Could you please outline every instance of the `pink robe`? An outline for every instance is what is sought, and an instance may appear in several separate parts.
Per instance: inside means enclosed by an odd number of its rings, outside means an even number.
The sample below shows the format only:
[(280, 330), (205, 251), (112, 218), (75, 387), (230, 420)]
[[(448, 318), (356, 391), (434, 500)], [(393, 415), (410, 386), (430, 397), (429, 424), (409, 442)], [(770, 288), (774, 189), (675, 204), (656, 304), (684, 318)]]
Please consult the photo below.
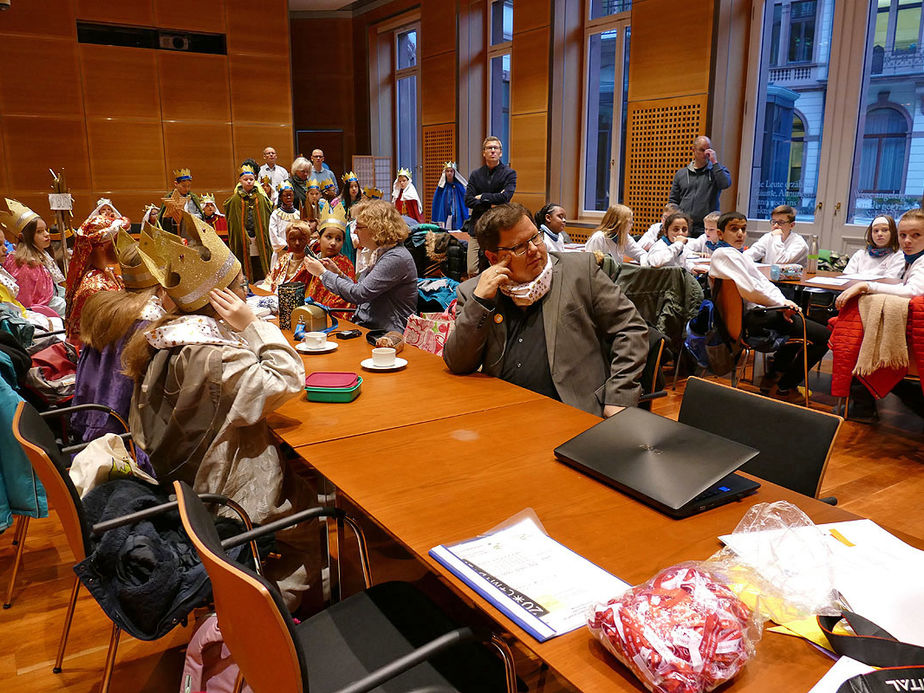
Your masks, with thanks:
[(16, 280), (19, 286), (19, 292), (17, 299), (24, 307), (49, 317), (62, 317), (55, 311), (48, 306), (55, 294), (55, 286), (50, 273), (44, 265), (32, 266), (28, 264), (20, 264), (11, 253), (4, 263), (4, 267)]

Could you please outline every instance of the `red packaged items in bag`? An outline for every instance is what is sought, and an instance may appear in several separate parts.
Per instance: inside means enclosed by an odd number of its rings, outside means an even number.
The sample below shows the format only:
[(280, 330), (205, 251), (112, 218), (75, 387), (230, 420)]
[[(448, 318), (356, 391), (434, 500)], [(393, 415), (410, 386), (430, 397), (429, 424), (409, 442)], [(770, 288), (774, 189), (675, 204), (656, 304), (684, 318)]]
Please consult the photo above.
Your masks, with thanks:
[(711, 573), (694, 563), (684, 563), (663, 570), (646, 583), (628, 590), (619, 597), (594, 607), (588, 625), (595, 637), (639, 678), (648, 689), (660, 693), (699, 693), (710, 691), (735, 676), (753, 655), (760, 636), (760, 625), (748, 607)]

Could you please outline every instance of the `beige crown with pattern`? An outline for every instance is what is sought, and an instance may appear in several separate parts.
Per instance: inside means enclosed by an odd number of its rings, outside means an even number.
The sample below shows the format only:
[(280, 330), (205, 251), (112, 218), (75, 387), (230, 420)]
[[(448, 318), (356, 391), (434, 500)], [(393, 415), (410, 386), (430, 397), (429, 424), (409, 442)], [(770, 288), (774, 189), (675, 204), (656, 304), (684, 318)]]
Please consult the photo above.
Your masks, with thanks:
[(163, 287), (177, 306), (185, 312), (194, 312), (209, 303), (208, 291), (229, 286), (241, 270), (241, 264), (209, 225), (185, 212), (180, 225), (190, 245), (185, 245), (179, 237), (148, 224), (143, 227), (139, 253), (146, 267)]
[(31, 209), (20, 203), (16, 200), (0, 196), (0, 226), (6, 239), (12, 243), (16, 243), (19, 239), (24, 228), (33, 220), (40, 218), (38, 214)]

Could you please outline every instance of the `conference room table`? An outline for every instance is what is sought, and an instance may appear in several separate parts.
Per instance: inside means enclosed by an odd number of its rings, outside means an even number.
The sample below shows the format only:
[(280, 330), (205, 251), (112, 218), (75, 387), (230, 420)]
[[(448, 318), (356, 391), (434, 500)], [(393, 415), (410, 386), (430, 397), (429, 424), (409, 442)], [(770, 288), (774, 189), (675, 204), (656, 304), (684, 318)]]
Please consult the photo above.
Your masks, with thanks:
[[(780, 500), (792, 501), (818, 523), (854, 519), (850, 513), (766, 482), (753, 497), (677, 521), (556, 461), (553, 448), (600, 421), (598, 417), (494, 379), (478, 375), (456, 376), (448, 373), (440, 358), (409, 347), (400, 354), (409, 364), (400, 371), (371, 373), (358, 367), (371, 348), (364, 340), (350, 340), (332, 353), (304, 355), (306, 370), (353, 370), (364, 376), (363, 393), (349, 404), (312, 403), (299, 396), (268, 418), (277, 436), (294, 447), (301, 459), (334, 486), (338, 493), (404, 547), (466, 602), (475, 606), (547, 664), (575, 689), (583, 691), (642, 691), (639, 681), (582, 628), (541, 644), (428, 555), (430, 548), (475, 537), (525, 509), (532, 509), (552, 538), (632, 585), (644, 582), (659, 570), (682, 561), (705, 559), (721, 548), (718, 536), (732, 531), (752, 504)], [(725, 690), (739, 691), (807, 691), (832, 665), (832, 660), (802, 639), (765, 632), (755, 657)]]

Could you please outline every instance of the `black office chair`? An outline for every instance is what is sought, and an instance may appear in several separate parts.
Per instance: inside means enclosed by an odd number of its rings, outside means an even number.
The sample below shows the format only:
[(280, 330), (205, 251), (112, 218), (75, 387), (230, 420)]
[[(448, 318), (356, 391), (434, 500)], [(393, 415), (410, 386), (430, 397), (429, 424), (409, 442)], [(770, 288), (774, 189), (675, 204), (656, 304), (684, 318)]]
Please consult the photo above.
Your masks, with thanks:
[[(364, 539), (355, 524), (338, 508), (319, 508), (306, 510), (221, 542), (203, 503), (184, 482), (174, 482), (183, 525), (211, 579), (215, 606), (224, 640), (240, 671), (236, 691), (245, 680), (254, 691), (336, 691), (358, 693), (380, 687), (386, 691), (428, 690), (516, 691), (516, 679), (511, 652), (498, 637), (485, 633), (479, 638), (471, 628), (457, 626), (432, 602), (408, 583), (388, 582), (372, 586)], [(256, 573), (231, 561), (224, 550), (266, 534), (316, 517), (337, 517), (339, 531), (347, 520), (356, 534), (367, 588), (296, 625), (275, 587)], [(493, 656), (474, 639), (482, 639), (498, 648), (503, 661)]]
[[(760, 454), (742, 466), (741, 470), (808, 496), (817, 498), (830, 454), (839, 429), (843, 421), (841, 417), (773, 399), (691, 376), (687, 382), (682, 401), (678, 421), (757, 449)], [(824, 502), (836, 504), (836, 498), (824, 498)]]

